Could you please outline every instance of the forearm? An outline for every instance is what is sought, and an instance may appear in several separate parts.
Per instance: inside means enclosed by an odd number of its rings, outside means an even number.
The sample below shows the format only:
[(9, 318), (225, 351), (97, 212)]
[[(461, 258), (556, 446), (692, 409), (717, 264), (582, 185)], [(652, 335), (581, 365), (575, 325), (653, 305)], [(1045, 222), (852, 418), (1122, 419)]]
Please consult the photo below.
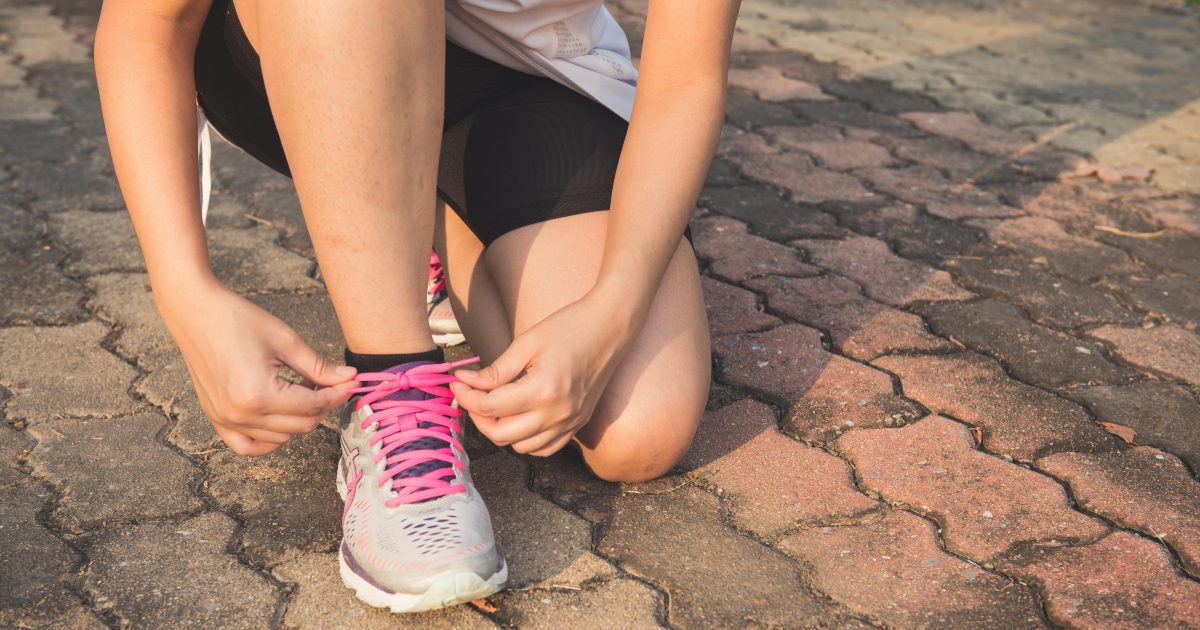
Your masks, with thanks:
[(181, 298), (214, 281), (199, 210), (199, 188), (196, 148), (194, 53), (203, 14), (202, 7), (190, 6), (184, 15), (158, 15), (137, 2), (105, 2), (95, 43), (95, 63), (104, 120), (117, 178), (142, 249), (153, 288), (161, 310), (165, 299)]
[(725, 85), (722, 79), (654, 89), (640, 88), (616, 174), (603, 261), (592, 295), (610, 309), (613, 319), (635, 329), (643, 321), (667, 267), (692, 214), (715, 151), (723, 119)]

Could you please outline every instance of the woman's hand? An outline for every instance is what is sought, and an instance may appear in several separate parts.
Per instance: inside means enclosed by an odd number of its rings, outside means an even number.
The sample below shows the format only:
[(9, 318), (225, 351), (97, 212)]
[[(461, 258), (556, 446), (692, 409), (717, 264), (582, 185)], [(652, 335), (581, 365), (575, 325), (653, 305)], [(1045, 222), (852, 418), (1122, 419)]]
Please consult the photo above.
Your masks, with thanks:
[[(310, 432), (333, 410), (349, 399), (348, 389), (356, 385), (354, 368), (332, 366), (305, 343), (298, 334), (285, 323), (243, 297), (213, 281), (202, 289), (192, 289), (185, 300), (159, 297), (159, 309), (181, 350), (203, 409), (221, 438), (237, 454), (258, 456), (271, 453), (296, 435)], [(280, 368), (285, 365), (296, 371), (304, 380), (300, 385), (280, 378)]]
[(637, 331), (603, 325), (614, 320), (605, 310), (586, 296), (554, 313), (515, 338), (507, 350), (489, 366), (480, 370), (459, 370), (454, 373), (461, 381), (450, 385), (459, 404), (469, 412), (476, 427), (496, 445), (511, 445), (516, 452), (548, 457), (563, 448), (577, 431), (587, 423), (618, 362)]

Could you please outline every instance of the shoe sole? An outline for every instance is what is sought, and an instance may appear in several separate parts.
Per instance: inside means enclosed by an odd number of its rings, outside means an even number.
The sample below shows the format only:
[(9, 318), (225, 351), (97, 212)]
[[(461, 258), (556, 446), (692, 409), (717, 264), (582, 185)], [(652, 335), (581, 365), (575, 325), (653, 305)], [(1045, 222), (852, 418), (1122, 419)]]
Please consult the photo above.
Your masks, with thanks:
[[(486, 579), (472, 572), (449, 573), (439, 577), (422, 593), (394, 593), (383, 590), (372, 584), (350, 568), (339, 544), (339, 572), (344, 585), (355, 592), (358, 599), (374, 607), (387, 608), (394, 613), (405, 613), (427, 611), (457, 605), (484, 598), (500, 591), (507, 581), (507, 563), (504, 557), (500, 559), (501, 565), (494, 575)], [(336, 481), (337, 492), (344, 503), (348, 494), (342, 476), (338, 473)], [(342, 464), (339, 459), (339, 471)]]
[(459, 345), (465, 342), (465, 336), (460, 333), (446, 333), (438, 334), (437, 333), (433, 334), (433, 342), (439, 346), (447, 347)]

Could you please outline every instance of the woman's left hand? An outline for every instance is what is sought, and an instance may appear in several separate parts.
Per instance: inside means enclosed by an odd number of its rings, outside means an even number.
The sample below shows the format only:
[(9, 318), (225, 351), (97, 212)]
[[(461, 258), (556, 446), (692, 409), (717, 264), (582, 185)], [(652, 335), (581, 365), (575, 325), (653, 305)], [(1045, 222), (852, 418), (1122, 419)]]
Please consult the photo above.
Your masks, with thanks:
[(614, 330), (610, 314), (586, 296), (564, 307), (516, 337), (507, 350), (490, 365), (480, 370), (458, 370), (455, 374), (461, 382), (450, 384), (458, 403), (469, 412), (476, 428), (498, 446), (512, 445), (515, 451), (540, 456), (552, 455), (566, 445), (574, 434), (586, 424), (629, 342), (637, 332), (631, 325)]

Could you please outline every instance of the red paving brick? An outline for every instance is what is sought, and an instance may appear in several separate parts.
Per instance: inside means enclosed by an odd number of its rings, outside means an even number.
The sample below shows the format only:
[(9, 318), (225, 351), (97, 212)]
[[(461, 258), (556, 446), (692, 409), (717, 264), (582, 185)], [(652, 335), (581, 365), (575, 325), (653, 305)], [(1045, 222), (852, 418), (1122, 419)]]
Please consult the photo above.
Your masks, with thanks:
[(990, 231), (989, 236), (995, 242), (1011, 248), (1028, 257), (1045, 259), (1050, 268), (1061, 274), (1077, 280), (1086, 280), (1107, 274), (1135, 271), (1136, 267), (1128, 255), (1118, 249), (1064, 232), (1061, 225), (1052, 220), (1040, 217), (1023, 217), (1002, 222)]
[(998, 564), (1003, 572), (1037, 584), (1044, 597), (1047, 614), (1056, 624), (1081, 628), (1200, 628), (1200, 584), (1178, 574), (1167, 551), (1158, 543), (1127, 532), (1117, 531), (1092, 544), (1078, 547), (1044, 548), (1026, 551)]
[(763, 155), (767, 154), (778, 153), (779, 149), (769, 144), (765, 138), (758, 134), (740, 129), (731, 125), (725, 125), (722, 129), (720, 139), (716, 153), (719, 156), (725, 157), (733, 155), (744, 156)]
[(947, 549), (978, 562), (986, 562), (1021, 542), (1052, 544), (1068, 541), (1090, 541), (1109, 531), (1103, 523), (1071, 509), (1063, 488), (1053, 479), (976, 450), (969, 428), (946, 418), (931, 416), (904, 428), (850, 432), (838, 439), (837, 448), (853, 463), (861, 487), (880, 493), (888, 501), (901, 503), (942, 523)]
[(913, 628), (1021, 628), (1045, 626), (1037, 598), (1028, 588), (947, 553), (939, 547), (934, 526), (924, 519), (904, 511), (890, 510), (880, 518), (852, 525), (807, 529), (783, 539), (781, 548), (811, 567), (813, 585), (839, 603), (892, 627)]
[(723, 217), (706, 217), (693, 223), (696, 252), (701, 259), (710, 261), (712, 274), (732, 282), (740, 282), (755, 276), (769, 274), (805, 276), (819, 273), (818, 269), (803, 262), (797, 252), (792, 248), (749, 234), (746, 225), (739, 221)]
[(727, 383), (764, 392), (786, 402), (791, 407), (784, 421), (786, 431), (803, 439), (817, 442), (828, 440), (853, 427), (893, 426), (918, 417), (920, 411), (894, 393), (891, 380), (887, 374), (825, 351), (821, 344), (819, 332), (806, 326), (792, 324), (781, 326), (764, 333), (723, 337), (714, 342), (714, 350), (722, 370), (722, 380)]
[(935, 413), (944, 413), (981, 428), (984, 447), (993, 452), (1030, 462), (1044, 454), (1062, 451), (1086, 452), (1112, 450), (1118, 447), (1117, 439), (1093, 423), (1082, 407), (1042, 390), (1012, 380), (995, 361), (972, 352), (943, 356), (893, 356), (874, 360), (874, 364), (899, 376), (904, 395), (921, 403)]
[(884, 148), (866, 141), (843, 139), (833, 141), (801, 142), (790, 144), (795, 148), (816, 157), (820, 163), (834, 170), (848, 170), (852, 169), (885, 166), (894, 164), (898, 161)]
[(833, 100), (818, 87), (810, 83), (785, 76), (780, 68), (768, 66), (749, 69), (735, 67), (729, 71), (728, 81), (730, 86), (750, 90), (766, 101), (807, 100)]
[(1099, 454), (1061, 453), (1039, 460), (1037, 465), (1067, 482), (1073, 495), (1080, 505), (1117, 523), (1163, 541), (1178, 552), (1186, 569), (1194, 576), (1200, 577), (1200, 483), (1193, 479), (1181, 461), (1171, 455), (1150, 447), (1138, 447), (1127, 451)]
[(799, 322), (826, 330), (832, 337), (834, 346), (842, 353), (853, 358), (868, 360), (884, 354), (902, 351), (921, 351), (928, 352), (954, 349), (952, 343), (928, 333), (920, 317), (866, 298), (856, 283), (844, 277), (828, 276), (805, 278), (785, 278), (769, 276), (749, 281), (746, 286), (766, 294), (769, 308)]
[(762, 312), (759, 308), (754, 293), (707, 277), (702, 277), (701, 282), (709, 323), (710, 334), (714, 337), (737, 333), (744, 333), (771, 327), (783, 323), (777, 318)]
[(1090, 331), (1091, 336), (1109, 342), (1115, 349), (1117, 355), (1133, 365), (1185, 381), (1194, 387), (1200, 387), (1200, 334), (1172, 324), (1150, 328), (1131, 328), (1107, 326)]
[(903, 119), (928, 132), (959, 140), (973, 149), (980, 152), (1003, 155), (1015, 152), (1029, 143), (1020, 135), (983, 123), (975, 114), (959, 112), (909, 112), (898, 115)]
[(824, 523), (846, 518), (873, 508), (879, 504), (854, 488), (849, 465), (835, 456), (782, 435), (776, 428), (775, 412), (765, 404), (750, 400), (741, 400), (704, 415), (692, 448), (679, 465), (693, 470), (693, 474), (721, 490), (736, 523), (766, 538), (795, 523)]
[(814, 204), (835, 201), (860, 201), (869, 197), (869, 193), (858, 180), (850, 176), (814, 166), (811, 158), (799, 153), (788, 152), (776, 155), (758, 156), (751, 158), (734, 158), (746, 175), (753, 179), (780, 187), (788, 191), (793, 202)]
[(919, 301), (961, 300), (971, 298), (973, 294), (956, 286), (945, 271), (932, 269), (896, 256), (883, 241), (863, 236), (836, 241), (826, 240), (800, 240), (794, 244), (808, 251), (815, 264), (850, 278), (861, 284), (868, 296), (890, 305), (900, 306)]

